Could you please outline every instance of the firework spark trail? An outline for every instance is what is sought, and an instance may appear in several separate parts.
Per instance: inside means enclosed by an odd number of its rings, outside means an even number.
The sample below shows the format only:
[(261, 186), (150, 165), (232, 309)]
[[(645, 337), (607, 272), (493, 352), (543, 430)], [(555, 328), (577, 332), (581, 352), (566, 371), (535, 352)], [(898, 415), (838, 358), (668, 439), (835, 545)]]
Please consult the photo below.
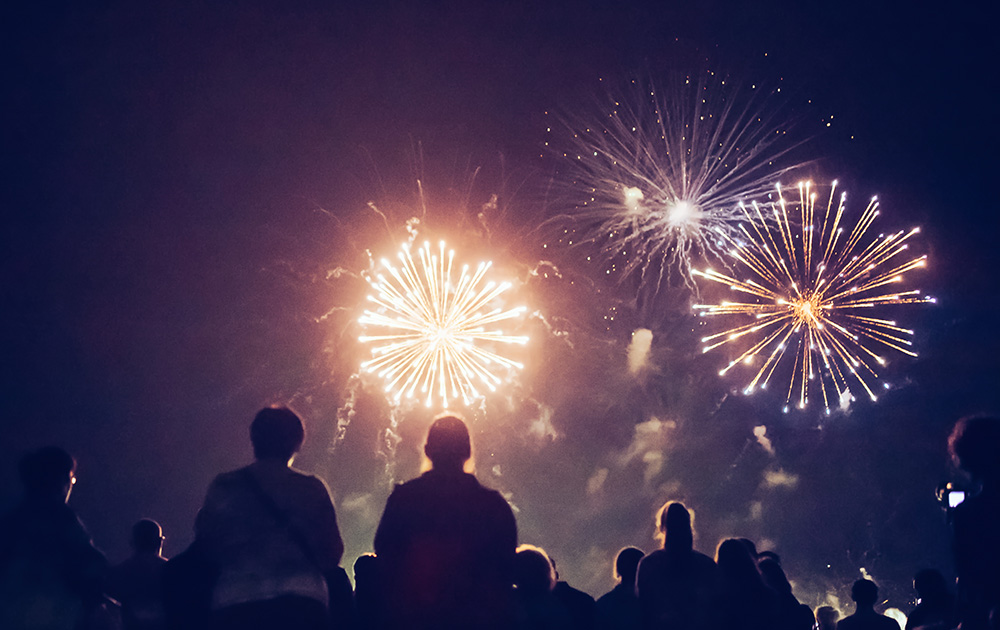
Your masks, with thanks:
[(837, 195), (834, 181), (824, 210), (816, 212), (817, 194), (810, 183), (799, 183), (798, 223), (793, 222), (787, 201), (777, 187), (777, 202), (739, 206), (745, 220), (737, 234), (725, 236), (737, 268), (749, 274), (745, 281), (710, 269), (693, 273), (755, 299), (747, 302), (727, 301), (712, 305), (698, 304), (693, 307), (704, 316), (739, 316), (752, 321), (703, 338), (705, 352), (727, 344), (750, 343), (719, 374), (723, 375), (740, 363), (752, 364), (759, 354), (766, 357), (744, 392), (765, 388), (786, 355), (793, 361), (785, 408), (795, 395), (799, 408), (807, 406), (810, 382), (818, 380), (827, 414), (832, 398), (828, 385), (831, 381), (839, 399), (850, 396), (849, 379), (858, 383), (874, 401), (876, 397), (870, 382), (878, 376), (872, 364), (885, 365), (887, 360), (877, 352), (888, 348), (915, 357), (910, 338), (914, 333), (891, 320), (863, 315), (858, 312), (882, 306), (935, 301), (916, 290), (888, 291), (883, 287), (903, 281), (904, 273), (926, 265), (926, 255), (902, 261), (910, 239), (920, 228), (880, 236), (864, 245), (866, 233), (879, 213), (877, 200), (873, 198), (853, 229), (844, 227), (846, 193)]
[(362, 369), (379, 375), (386, 383), (386, 392), (394, 392), (396, 402), (404, 396), (412, 398), (418, 391), (428, 408), (437, 400), (446, 408), (450, 401), (460, 399), (467, 405), (480, 395), (477, 383), (494, 392), (502, 379), (493, 371), (497, 368), (521, 369), (522, 365), (482, 346), (482, 342), (493, 344), (527, 344), (527, 337), (507, 335), (494, 327), (497, 323), (518, 318), (527, 310), (523, 307), (506, 310), (489, 306), (512, 286), (485, 280), (492, 263), (480, 263), (473, 272), (464, 264), (454, 282), (454, 250), (446, 252), (443, 240), (435, 254), (427, 242), (418, 250), (419, 265), (413, 260), (408, 243), (404, 245), (398, 255), (401, 266), (397, 268), (383, 258), (382, 265), (388, 275), (379, 272), (370, 282), (374, 293), (367, 298), (378, 308), (366, 311), (359, 321), (368, 330), (373, 328), (385, 330), (384, 334), (367, 334), (359, 338), (360, 342), (373, 344), (371, 359), (362, 364)]
[(567, 172), (573, 209), (551, 218), (548, 223), (562, 228), (560, 240), (571, 246), (599, 245), (607, 275), (616, 274), (622, 279), (637, 274), (641, 286), (656, 294), (665, 280), (677, 274), (689, 288), (696, 290), (692, 270), (692, 256), (722, 258), (726, 240), (742, 217), (735, 204), (742, 199), (757, 196), (772, 187), (784, 173), (800, 165), (776, 166), (796, 145), (788, 141), (785, 128), (778, 124), (780, 108), (762, 106), (767, 96), (762, 89), (742, 90), (710, 72), (700, 79), (686, 78), (674, 90), (641, 89), (635, 81), (639, 100), (611, 99), (600, 119), (591, 123), (567, 122), (574, 137), (572, 148), (560, 154), (573, 161)]

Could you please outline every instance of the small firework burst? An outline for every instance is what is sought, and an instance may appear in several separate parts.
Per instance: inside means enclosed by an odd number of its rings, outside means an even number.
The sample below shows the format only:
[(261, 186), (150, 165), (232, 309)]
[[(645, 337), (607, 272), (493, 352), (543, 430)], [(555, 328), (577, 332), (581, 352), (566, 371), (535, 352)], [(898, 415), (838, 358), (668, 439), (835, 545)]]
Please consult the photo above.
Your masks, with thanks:
[(741, 88), (711, 72), (699, 78), (685, 77), (664, 90), (632, 81), (636, 96), (610, 98), (594, 121), (574, 121), (566, 124), (573, 136), (569, 148), (558, 153), (563, 162), (562, 183), (568, 192), (564, 204), (572, 206), (548, 221), (559, 228), (558, 240), (567, 246), (597, 246), (604, 273), (622, 279), (636, 275), (642, 291), (658, 292), (663, 282), (676, 278), (695, 290), (692, 269), (696, 259), (722, 257), (727, 239), (743, 216), (736, 207), (739, 200), (755, 197), (772, 188), (781, 175), (797, 165), (777, 165), (795, 145), (787, 139), (787, 125), (778, 124), (780, 107), (763, 108), (763, 102), (774, 97), (759, 87)]
[(745, 280), (712, 270), (695, 271), (696, 275), (727, 286), (752, 300), (693, 306), (702, 316), (726, 316), (750, 321), (703, 338), (705, 352), (724, 345), (735, 347), (738, 356), (719, 372), (722, 376), (739, 364), (751, 364), (756, 371), (744, 392), (766, 388), (780, 365), (791, 365), (785, 408), (795, 398), (800, 409), (807, 405), (810, 389), (818, 385), (828, 414), (832, 403), (851, 398), (850, 385), (855, 382), (875, 401), (873, 382), (877, 377), (876, 367), (887, 364), (882, 352), (889, 350), (916, 357), (911, 348), (913, 332), (877, 315), (877, 311), (887, 306), (935, 301), (916, 290), (894, 291), (888, 287), (903, 282), (906, 272), (926, 266), (926, 256), (907, 257), (908, 240), (919, 232), (919, 228), (867, 239), (867, 232), (879, 213), (877, 200), (873, 198), (853, 228), (845, 228), (845, 194), (837, 195), (834, 181), (824, 209), (816, 210), (817, 193), (810, 183), (799, 183), (799, 202), (789, 204), (778, 187), (776, 201), (739, 207), (745, 219), (737, 234), (725, 237), (737, 271)]

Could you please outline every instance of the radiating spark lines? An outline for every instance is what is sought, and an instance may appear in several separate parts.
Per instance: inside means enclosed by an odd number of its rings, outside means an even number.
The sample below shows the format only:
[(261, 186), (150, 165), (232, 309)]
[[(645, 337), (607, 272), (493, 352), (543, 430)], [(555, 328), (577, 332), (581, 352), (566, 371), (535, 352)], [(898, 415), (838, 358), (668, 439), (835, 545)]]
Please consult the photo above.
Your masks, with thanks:
[(696, 289), (691, 267), (707, 257), (718, 258), (725, 251), (725, 234), (731, 234), (742, 217), (736, 206), (738, 200), (758, 196), (771, 189), (783, 173), (798, 165), (787, 154), (799, 144), (788, 138), (775, 104), (765, 108), (763, 103), (771, 97), (762, 89), (742, 89), (712, 72), (675, 81), (661, 91), (650, 84), (633, 82), (634, 93), (612, 98), (593, 121), (566, 122), (574, 138), (562, 153), (567, 192), (563, 205), (573, 204), (548, 222), (561, 228), (559, 243), (583, 248), (596, 247), (605, 274), (622, 278), (637, 276), (641, 291), (654, 294), (672, 277)]
[(493, 392), (502, 381), (497, 369), (521, 369), (523, 365), (485, 347), (500, 344), (527, 344), (528, 337), (505, 334), (494, 325), (521, 317), (526, 309), (522, 307), (505, 310), (495, 304), (511, 286), (509, 282), (499, 283), (485, 279), (492, 262), (481, 263), (472, 271), (464, 264), (455, 278), (454, 250), (447, 251), (442, 240), (436, 253), (426, 241), (418, 250), (419, 263), (414, 260), (408, 244), (398, 252), (399, 268), (383, 258), (381, 265), (385, 272), (368, 279), (374, 292), (367, 299), (376, 306), (358, 319), (367, 332), (378, 328), (382, 333), (359, 336), (359, 341), (372, 345), (372, 358), (362, 364), (362, 369), (376, 374), (385, 381), (385, 392), (394, 392), (395, 401), (420, 395), (428, 408), (437, 402), (447, 409), (450, 402), (460, 399), (467, 405), (480, 395), (479, 385)]
[(807, 406), (811, 384), (817, 382), (828, 414), (833, 403), (852, 397), (849, 383), (856, 383), (874, 400), (873, 380), (878, 376), (875, 367), (887, 365), (881, 351), (894, 350), (913, 357), (912, 332), (894, 321), (863, 312), (892, 305), (935, 301), (916, 290), (894, 291), (886, 287), (902, 282), (905, 273), (926, 265), (926, 256), (907, 258), (908, 240), (919, 232), (919, 227), (868, 240), (865, 235), (879, 213), (877, 200), (873, 198), (854, 227), (845, 227), (845, 194), (837, 195), (834, 181), (824, 208), (816, 209), (817, 193), (810, 183), (799, 183), (799, 201), (790, 205), (777, 187), (777, 201), (740, 207), (746, 220), (736, 235), (726, 236), (737, 271), (746, 272), (746, 279), (739, 279), (710, 269), (694, 273), (754, 299), (743, 302), (733, 301), (693, 306), (703, 316), (729, 316), (753, 320), (703, 338), (704, 353), (730, 343), (739, 355), (719, 372), (723, 375), (740, 363), (753, 364), (765, 358), (743, 392), (765, 389), (780, 365), (792, 363), (785, 408), (795, 397), (799, 408)]

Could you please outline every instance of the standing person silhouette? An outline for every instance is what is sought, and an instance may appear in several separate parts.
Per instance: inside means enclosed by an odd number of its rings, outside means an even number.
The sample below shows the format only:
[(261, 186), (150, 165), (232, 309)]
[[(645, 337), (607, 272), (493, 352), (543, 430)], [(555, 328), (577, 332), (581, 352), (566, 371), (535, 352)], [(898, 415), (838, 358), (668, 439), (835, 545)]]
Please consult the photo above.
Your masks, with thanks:
[(638, 599), (636, 595), (636, 575), (639, 564), (644, 555), (640, 549), (633, 547), (625, 547), (617, 554), (615, 562), (615, 575), (619, 581), (615, 587), (596, 601), (600, 625), (605, 628), (636, 629), (641, 628), (641, 617)]
[(160, 524), (150, 519), (142, 519), (132, 527), (131, 544), (134, 553), (122, 563), (110, 569), (107, 582), (107, 593), (121, 603), (125, 630), (164, 630), (166, 623), (162, 592), (162, 572), (167, 560), (161, 554), (164, 539)]
[(693, 550), (693, 531), (690, 512), (680, 502), (667, 502), (658, 513), (657, 524), (664, 541), (663, 548), (653, 552), (642, 559), (638, 568), (636, 588), (645, 627), (652, 629), (679, 630), (699, 630), (715, 628), (718, 615), (716, 596), (719, 578), (718, 568), (712, 558)]
[(955, 562), (958, 590), (958, 611), (963, 630), (976, 630), (989, 627), (991, 618), (1000, 620), (1000, 456), (1000, 418), (978, 417), (962, 419), (955, 425), (949, 439), (949, 451), (954, 463), (981, 489), (955, 508), (952, 517)]
[(291, 468), (292, 461), (304, 441), (304, 427), (298, 416), (288, 408), (265, 408), (256, 415), (250, 427), (255, 462), (246, 467), (219, 475), (211, 484), (196, 523), (196, 540), (215, 561), (218, 573), (211, 599), (213, 626), (220, 629), (293, 629), (318, 630), (329, 627), (328, 588), (324, 575), (337, 569), (344, 550), (328, 488), (322, 480)]
[(872, 580), (860, 579), (853, 583), (851, 591), (851, 598), (856, 604), (855, 613), (840, 620), (837, 624), (837, 630), (900, 630), (899, 624), (893, 619), (880, 614), (873, 609), (878, 597), (878, 587)]
[(0, 521), (0, 628), (43, 628), (49, 630), (72, 630), (87, 621), (96, 609), (102, 605), (102, 583), (108, 566), (104, 555), (93, 546), (90, 537), (74, 511), (67, 504), (76, 480), (76, 460), (68, 453), (59, 447), (44, 447), (28, 454), (19, 461), (19, 472), (24, 491), (23, 500)]
[(388, 499), (374, 539), (374, 547), (380, 567), (388, 626), (419, 629), (470, 628), (506, 628), (511, 624), (513, 570), (517, 541), (516, 523), (510, 506), (498, 492), (483, 487), (473, 475), (464, 470), (472, 455), (470, 434), (463, 419), (446, 413), (435, 419), (428, 432), (424, 452), (431, 464), (431, 469), (415, 479), (396, 486)]

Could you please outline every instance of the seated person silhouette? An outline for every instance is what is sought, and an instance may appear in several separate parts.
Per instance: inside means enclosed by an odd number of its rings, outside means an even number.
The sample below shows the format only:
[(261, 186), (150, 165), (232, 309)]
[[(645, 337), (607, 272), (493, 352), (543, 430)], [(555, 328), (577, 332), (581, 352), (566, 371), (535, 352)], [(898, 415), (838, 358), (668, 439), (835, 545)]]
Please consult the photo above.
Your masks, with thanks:
[(161, 554), (164, 537), (160, 525), (152, 519), (142, 519), (133, 526), (130, 543), (134, 554), (122, 563), (111, 568), (107, 581), (107, 593), (121, 604), (123, 621), (125, 630), (160, 630), (166, 626), (162, 594), (162, 572), (167, 560)]
[(457, 416), (447, 414), (438, 417), (429, 428), (424, 450), (432, 468), (417, 478), (396, 486), (388, 499), (374, 539), (374, 549), (378, 560), (389, 627), (419, 628), (509, 628), (512, 612), (513, 565), (517, 541), (516, 523), (510, 506), (498, 492), (483, 487), (473, 475), (463, 469), (471, 459), (471, 440), (465, 422)]
[(840, 620), (837, 625), (837, 630), (900, 630), (899, 624), (892, 618), (881, 615), (873, 609), (878, 597), (878, 587), (873, 581), (865, 579), (859, 579), (852, 584), (851, 597), (856, 604), (855, 613)]
[(89, 535), (75, 513), (67, 504), (76, 480), (76, 460), (68, 453), (59, 447), (44, 447), (28, 454), (19, 461), (19, 472), (24, 494), (19, 504), (0, 520), (0, 628), (36, 628), (72, 630), (87, 619), (103, 602), (102, 584), (107, 568), (105, 556), (93, 546)]
[(288, 408), (265, 408), (256, 415), (249, 429), (255, 460), (250, 466), (219, 475), (211, 484), (195, 525), (196, 541), (215, 562), (218, 572), (211, 598), (213, 625), (217, 628), (276, 628), (319, 629), (329, 627), (329, 593), (325, 575), (336, 571), (343, 552), (343, 545), (328, 488), (322, 480), (290, 467), (304, 440), (304, 427), (298, 416)]

